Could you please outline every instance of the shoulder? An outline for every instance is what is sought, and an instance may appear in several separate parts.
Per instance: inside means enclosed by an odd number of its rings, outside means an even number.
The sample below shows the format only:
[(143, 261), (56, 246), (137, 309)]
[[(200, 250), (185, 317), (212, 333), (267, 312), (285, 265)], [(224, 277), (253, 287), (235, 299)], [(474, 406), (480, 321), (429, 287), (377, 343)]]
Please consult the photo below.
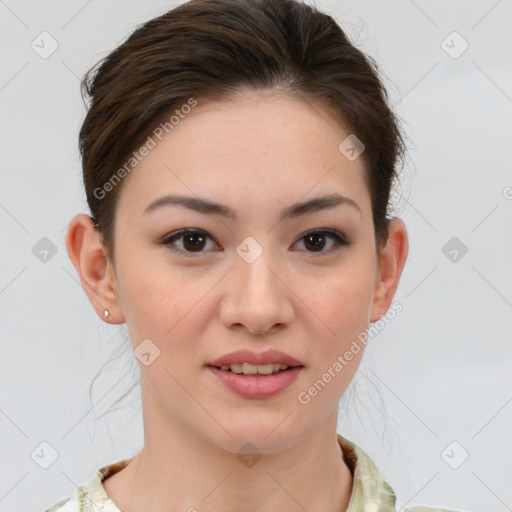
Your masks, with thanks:
[(87, 484), (76, 487), (70, 496), (57, 502), (42, 512), (120, 512), (116, 505), (112, 501), (107, 494), (103, 485), (103, 481), (118, 472), (126, 466), (131, 459), (122, 459), (115, 462), (97, 469), (92, 478)]
[(74, 488), (71, 495), (57, 502), (44, 510), (44, 512), (92, 512), (92, 503), (97, 504), (102, 496), (103, 487), (101, 487), (100, 480), (101, 475), (98, 471), (92, 481), (85, 485), (78, 486)]
[(68, 497), (56, 503), (43, 511), (46, 512), (78, 512), (79, 508), (78, 507), (78, 503), (72, 498)]
[[(365, 451), (360, 447), (338, 433), (337, 435), (344, 459), (351, 471), (354, 479), (351, 499), (349, 503), (349, 507), (346, 512), (358, 512), (361, 510), (376, 510), (377, 503), (379, 512), (396, 512), (396, 497), (394, 492), (390, 485), (384, 480), (383, 476)], [(462, 512), (464, 511), (436, 507), (414, 506), (405, 509), (404, 512)]]
[(415, 507), (405, 509), (405, 511), (403, 512), (464, 512), (451, 509), (440, 508), (436, 508), (420, 506), (413, 506)]

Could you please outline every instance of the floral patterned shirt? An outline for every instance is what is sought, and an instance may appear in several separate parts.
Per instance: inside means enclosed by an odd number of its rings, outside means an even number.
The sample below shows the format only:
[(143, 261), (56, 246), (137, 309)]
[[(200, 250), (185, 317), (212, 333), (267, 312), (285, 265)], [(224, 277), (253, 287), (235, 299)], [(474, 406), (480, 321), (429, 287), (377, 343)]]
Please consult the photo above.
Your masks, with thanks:
[[(367, 454), (355, 444), (338, 434), (337, 438), (345, 460), (353, 476), (353, 483), (352, 492), (348, 507), (345, 512), (396, 512), (395, 503), (396, 498), (392, 489), (384, 480), (374, 464)], [(104, 480), (123, 469), (131, 459), (123, 459), (98, 469), (89, 483), (75, 488), (71, 496), (53, 505), (43, 512), (122, 512), (108, 496), (102, 484)], [(463, 512), (440, 508), (417, 506), (409, 507), (403, 512)]]

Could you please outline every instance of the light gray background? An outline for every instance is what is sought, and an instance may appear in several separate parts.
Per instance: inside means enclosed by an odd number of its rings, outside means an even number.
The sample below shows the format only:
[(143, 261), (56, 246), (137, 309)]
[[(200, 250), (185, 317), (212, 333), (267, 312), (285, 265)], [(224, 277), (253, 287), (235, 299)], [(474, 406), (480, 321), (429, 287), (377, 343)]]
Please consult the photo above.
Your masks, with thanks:
[[(512, 511), (512, 341), (512, 169), (512, 70), (512, 4), (511, 0), (445, 1), (409, 0), (381, 1), (317, 1), (316, 5), (333, 15), (359, 47), (377, 59), (396, 111), (404, 120), (409, 142), (409, 159), (398, 204), (410, 233), (410, 254), (396, 298), (404, 308), (369, 344), (352, 389), (357, 394), (341, 412), (338, 431), (361, 446), (370, 456), (398, 495), (397, 509), (415, 504), (434, 505), (470, 511)], [(136, 26), (178, 4), (164, 1), (26, 1), (0, 0), (0, 23), (3, 52), (0, 72), (1, 152), (0, 224), (3, 242), (0, 257), (1, 392), (0, 409), (0, 511), (39, 511), (70, 495), (74, 486), (90, 481), (97, 467), (134, 454), (142, 445), (142, 427), (138, 389), (123, 409), (96, 420), (137, 378), (125, 357), (108, 367), (93, 389), (91, 410), (88, 397), (89, 383), (115, 347), (123, 343), (124, 328), (105, 324), (94, 314), (64, 247), (65, 228), (72, 216), (87, 209), (81, 180), (77, 146), (78, 131), (85, 112), (79, 93), (79, 78), (95, 62), (118, 45)], [(30, 46), (46, 30), (60, 45), (53, 54), (44, 60)], [(44, 236), (49, 238), (58, 251), (44, 263), (31, 250)], [(455, 236), (469, 251), (453, 263), (441, 250)], [(39, 466), (51, 452), (42, 442), (50, 443), (59, 456), (47, 470)], [(457, 53), (463, 47), (452, 31), (457, 31), (470, 45), (458, 58), (452, 58), (445, 50)], [(461, 460), (465, 449), (470, 457), (457, 469), (450, 468)], [(454, 451), (445, 448), (456, 440)]]

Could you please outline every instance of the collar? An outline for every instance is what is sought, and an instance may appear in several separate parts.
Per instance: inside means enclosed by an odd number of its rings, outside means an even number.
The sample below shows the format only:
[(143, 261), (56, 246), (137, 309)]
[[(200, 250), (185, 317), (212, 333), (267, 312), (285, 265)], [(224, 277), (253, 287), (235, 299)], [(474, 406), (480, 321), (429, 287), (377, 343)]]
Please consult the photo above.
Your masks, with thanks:
[(395, 494), (390, 486), (384, 481), (382, 476), (368, 455), (359, 447), (339, 434), (337, 434), (338, 442), (342, 450), (344, 459), (353, 476), (352, 494), (346, 512), (395, 512)]

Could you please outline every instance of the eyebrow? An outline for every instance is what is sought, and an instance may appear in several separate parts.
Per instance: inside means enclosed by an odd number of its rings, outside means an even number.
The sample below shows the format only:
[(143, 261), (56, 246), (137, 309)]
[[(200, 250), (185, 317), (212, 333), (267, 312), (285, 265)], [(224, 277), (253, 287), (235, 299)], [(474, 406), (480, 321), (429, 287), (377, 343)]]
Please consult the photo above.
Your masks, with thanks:
[[(146, 214), (162, 207), (178, 205), (188, 208), (203, 214), (212, 215), (218, 215), (235, 220), (237, 217), (235, 212), (227, 206), (222, 204), (205, 199), (197, 197), (174, 195), (165, 195), (150, 203), (143, 213)], [(335, 207), (339, 205), (346, 205), (355, 209), (361, 214), (361, 210), (358, 204), (350, 198), (339, 194), (332, 194), (314, 198), (307, 201), (295, 203), (284, 209), (281, 213), (280, 220), (295, 218), (310, 213)]]

